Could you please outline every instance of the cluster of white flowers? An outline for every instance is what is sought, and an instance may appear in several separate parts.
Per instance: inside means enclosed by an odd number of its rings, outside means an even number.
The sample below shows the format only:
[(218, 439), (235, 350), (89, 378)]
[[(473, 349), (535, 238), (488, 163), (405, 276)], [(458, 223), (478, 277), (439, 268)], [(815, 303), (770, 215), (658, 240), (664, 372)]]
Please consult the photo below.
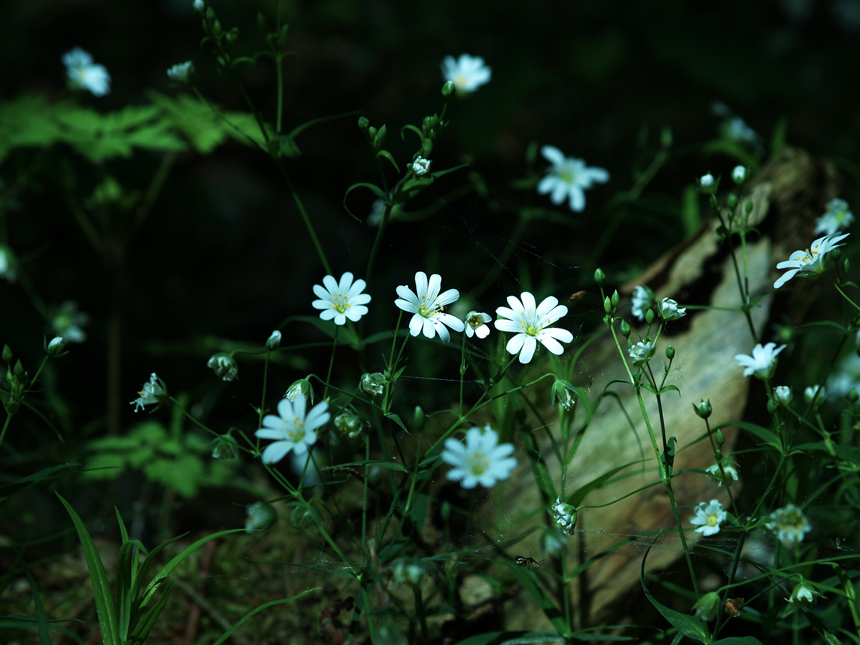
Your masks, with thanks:
[(104, 66), (99, 64), (94, 64), (91, 54), (77, 47), (63, 55), (62, 60), (67, 70), (67, 77), (71, 88), (90, 91), (94, 96), (103, 96), (109, 93), (111, 78)]
[(697, 505), (695, 512), (695, 516), (690, 520), (691, 524), (699, 526), (695, 531), (705, 536), (715, 535), (719, 532), (721, 523), (727, 519), (727, 513), (718, 500), (714, 499), (709, 503), (702, 502)]

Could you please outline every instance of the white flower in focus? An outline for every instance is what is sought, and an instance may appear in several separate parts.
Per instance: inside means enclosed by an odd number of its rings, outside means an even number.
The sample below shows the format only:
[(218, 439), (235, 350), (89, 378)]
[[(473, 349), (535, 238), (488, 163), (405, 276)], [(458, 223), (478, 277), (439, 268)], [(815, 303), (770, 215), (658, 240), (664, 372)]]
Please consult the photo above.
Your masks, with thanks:
[(313, 291), (320, 299), (313, 302), (312, 306), (323, 311), (319, 314), (322, 320), (334, 320), (336, 325), (344, 325), (347, 319), (355, 323), (369, 311), (365, 305), (371, 301), (371, 295), (361, 293), (366, 285), (365, 281), (360, 279), (353, 282), (353, 275), (350, 271), (342, 275), (339, 283), (335, 281), (333, 276), (328, 275), (323, 278), (323, 286), (313, 285)]
[(411, 167), (417, 176), (422, 176), (429, 172), (431, 162), (432, 161), (422, 157), (418, 157), (413, 163)]
[(739, 184), (744, 182), (747, 176), (747, 168), (741, 165), (737, 165), (733, 170), (732, 177), (735, 182)]
[(417, 336), (421, 333), (428, 338), (432, 339), (437, 333), (442, 342), (447, 343), (451, 339), (446, 325), (455, 331), (462, 332), (465, 326), (463, 322), (454, 316), (443, 312), (445, 306), (453, 303), (459, 299), (459, 292), (455, 289), (450, 289), (440, 294), (441, 278), (437, 273), (430, 276), (429, 283), (425, 272), (415, 273), (416, 293), (407, 286), (403, 285), (397, 287), (396, 291), (400, 298), (395, 301), (395, 305), (408, 313), (414, 314), (409, 323), (410, 335)]
[(516, 464), (516, 459), (510, 456), (514, 451), (514, 444), (506, 443), (498, 445), (498, 433), (488, 425), (481, 429), (475, 426), (467, 431), (464, 444), (452, 438), (447, 439), (441, 457), (443, 461), (455, 467), (445, 475), (450, 480), (459, 480), (463, 488), (471, 489), (480, 484), (487, 489), (493, 487), (497, 481), (507, 479)]
[[(826, 399), (827, 394), (825, 386), (814, 385), (805, 388), (804, 395), (805, 402), (811, 405), (814, 401), (814, 408), (820, 407)], [(818, 392), (820, 387), (820, 393)]]
[(777, 402), (778, 403), (784, 406), (788, 406), (791, 403), (793, 396), (791, 388), (787, 386), (777, 386), (774, 391), (774, 397)]
[(777, 349), (775, 343), (771, 342), (763, 346), (759, 344), (755, 346), (752, 352), (752, 356), (742, 355), (737, 355), (733, 358), (745, 369), (743, 374), (744, 378), (753, 375), (761, 379), (766, 379), (771, 377), (775, 371), (777, 362), (776, 357), (787, 345), (782, 345)]
[(720, 529), (720, 524), (727, 519), (727, 514), (718, 500), (714, 499), (709, 503), (702, 502), (698, 504), (695, 510), (695, 516), (690, 520), (691, 524), (700, 526), (695, 531), (700, 533), (704, 536), (716, 535)]
[(628, 349), (629, 355), (633, 362), (634, 366), (641, 366), (648, 362), (653, 357), (655, 349), (651, 342), (640, 341)]
[(262, 461), (267, 464), (277, 463), (291, 451), (298, 455), (304, 455), (317, 440), (316, 430), (324, 425), (330, 420), (331, 416), (327, 410), (328, 402), (321, 402), (306, 413), (307, 398), (300, 393), (293, 402), (283, 398), (277, 405), (278, 415), (266, 415), (262, 421), (263, 428), (257, 430), (255, 434), (258, 438), (274, 440), (276, 442), (267, 446), (262, 453)]
[(156, 374), (152, 372), (149, 382), (145, 383), (139, 393), (139, 397), (129, 403), (135, 406), (135, 413), (147, 405), (151, 405), (159, 403), (159, 397), (163, 395), (164, 391), (158, 381)]
[(81, 328), (89, 323), (89, 315), (84, 312), (79, 311), (77, 303), (73, 301), (64, 301), (57, 310), (51, 321), (51, 326), (56, 334), (68, 342), (82, 343), (87, 339), (87, 335)]
[(170, 80), (179, 84), (188, 84), (195, 70), (192, 61), (186, 61), (186, 62), (173, 65), (167, 70), (167, 74)]
[(16, 275), (14, 269), (15, 260), (11, 250), (7, 246), (0, 245), (0, 278), (6, 278), (10, 283), (14, 283), (16, 279)]
[(454, 84), (458, 94), (463, 95), (473, 92), (480, 86), (489, 82), (491, 77), (491, 68), (485, 65), (483, 57), (473, 57), (467, 54), (463, 54), (456, 60), (450, 56), (445, 57), (441, 65), (443, 77)]
[(553, 165), (547, 169), (546, 177), (542, 178), (537, 187), (537, 193), (542, 194), (550, 194), (550, 199), (554, 204), (559, 205), (567, 198), (571, 209), (576, 212), (581, 212), (585, 207), (585, 199), (584, 190), (589, 188), (595, 183), (606, 183), (609, 179), (609, 174), (607, 170), (597, 167), (586, 167), (584, 160), (565, 156), (559, 149), (552, 146), (542, 146), (541, 151), (542, 155)]
[(91, 54), (77, 47), (63, 55), (62, 60), (67, 69), (69, 84), (72, 89), (82, 89), (90, 91), (94, 96), (103, 96), (109, 93), (111, 79), (105, 67), (99, 64), (94, 64)]
[(647, 312), (650, 309), (656, 304), (656, 299), (652, 290), (646, 286), (638, 285), (634, 289), (632, 297), (632, 314), (640, 320), (644, 320)]
[(777, 536), (786, 546), (790, 546), (797, 542), (801, 542), (807, 532), (811, 531), (811, 525), (809, 521), (800, 509), (793, 504), (788, 505), (771, 513), (769, 522), (765, 525), (767, 529), (776, 532)]
[(737, 468), (731, 463), (725, 460), (720, 464), (715, 464), (706, 469), (707, 474), (721, 486), (725, 483), (729, 487), (734, 481), (738, 481), (739, 477)]
[(519, 363), (525, 364), (531, 361), (539, 342), (554, 355), (562, 355), (564, 347), (559, 342), (568, 343), (574, 339), (571, 331), (549, 327), (566, 315), (568, 310), (566, 306), (558, 305), (558, 300), (552, 296), (545, 298), (538, 307), (533, 295), (528, 292), (522, 292), (521, 300), (512, 295), (507, 298), (509, 307), (498, 307), (496, 311), (498, 317), (494, 324), (499, 331), (517, 334), (507, 342), (506, 349), (510, 354), (519, 354)]
[(819, 275), (825, 271), (826, 267), (825, 257), (827, 253), (844, 244), (837, 244), (850, 234), (846, 234), (834, 237), (830, 236), (823, 237), (814, 241), (808, 250), (797, 250), (791, 255), (789, 260), (781, 262), (777, 265), (777, 269), (790, 269), (774, 283), (774, 288), (777, 289), (797, 275), (801, 277), (813, 277)]
[(823, 233), (829, 236), (834, 235), (838, 230), (847, 228), (854, 220), (853, 215), (849, 209), (847, 202), (838, 198), (830, 201), (826, 206), (826, 212), (817, 220), (816, 227), (814, 234)]
[(467, 337), (470, 338), (474, 335), (481, 339), (485, 338), (490, 334), (490, 329), (486, 323), (491, 322), (492, 318), (487, 314), (482, 312), (470, 311), (465, 318), (465, 332)]
[(572, 535), (577, 519), (577, 512), (576, 508), (569, 504), (562, 502), (560, 498), (557, 498), (557, 503), (552, 506), (553, 516), (556, 522), (565, 534)]
[(678, 304), (674, 299), (664, 298), (660, 303), (658, 307), (658, 312), (663, 320), (670, 321), (679, 319), (686, 315), (686, 308), (678, 308)]

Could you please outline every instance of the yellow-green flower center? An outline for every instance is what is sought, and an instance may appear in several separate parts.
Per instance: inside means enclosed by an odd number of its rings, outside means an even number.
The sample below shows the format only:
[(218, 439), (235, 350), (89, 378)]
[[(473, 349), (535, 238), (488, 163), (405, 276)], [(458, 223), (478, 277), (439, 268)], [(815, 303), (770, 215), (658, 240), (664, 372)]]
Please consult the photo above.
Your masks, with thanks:
[(334, 307), (338, 312), (342, 314), (346, 312), (351, 306), (348, 301), (346, 296), (343, 294), (339, 294), (333, 297), (333, 303)]
[(474, 331), (479, 327), (484, 324), (483, 318), (479, 314), (475, 314), (468, 319), (467, 322)]
[(425, 318), (431, 318), (444, 309), (444, 307), (437, 306), (436, 301), (438, 296), (434, 297), (432, 301), (429, 299), (427, 294), (421, 294), (421, 304), (418, 311), (418, 314)]
[(477, 452), (472, 454), (469, 460), (470, 464), (469, 469), (472, 474), (480, 476), (488, 470), (490, 466), (489, 461), (483, 452)]

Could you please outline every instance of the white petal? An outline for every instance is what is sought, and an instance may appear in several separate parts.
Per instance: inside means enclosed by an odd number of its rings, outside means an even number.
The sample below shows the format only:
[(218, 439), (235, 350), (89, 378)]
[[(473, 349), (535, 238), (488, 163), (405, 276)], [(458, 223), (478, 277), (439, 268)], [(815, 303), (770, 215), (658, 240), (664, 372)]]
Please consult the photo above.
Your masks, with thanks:
[(572, 185), (570, 188), (570, 208), (575, 212), (581, 212), (585, 206), (585, 198), (583, 190), (578, 186)]
[(439, 295), (436, 300), (436, 304), (440, 306), (444, 306), (454, 302), (459, 299), (459, 291), (455, 289), (450, 289)]
[(572, 194), (573, 186), (560, 180), (557, 180), (550, 197), (551, 201), (555, 204), (558, 205), (562, 203), (569, 192), (571, 192), (571, 200), (573, 199)]
[(440, 322), (454, 330), (460, 332), (464, 331), (465, 324), (461, 319), (449, 314), (441, 313), (436, 315), (436, 317)]
[(504, 319), (500, 319), (495, 321), (494, 326), (500, 331), (510, 333), (520, 334), (523, 331), (519, 323), (509, 320)]
[(530, 362), (535, 352), (537, 344), (536, 340), (532, 337), (523, 335), (525, 338), (524, 344), (519, 356), (519, 362), (522, 364), (526, 364)]
[(342, 276), (339, 285), (339, 293), (347, 294), (353, 281), (353, 274), (350, 272), (345, 272)]
[(529, 292), (523, 292), (521, 295), (521, 299), (524, 311), (531, 312), (536, 310), (536, 302), (534, 296)]
[(528, 336), (522, 333), (519, 333), (510, 339), (506, 345), (506, 350), (511, 354), (517, 354), (522, 348)]
[(278, 413), (283, 420), (292, 420), (297, 414), (294, 409), (293, 403), (288, 399), (285, 398), (280, 400), (277, 407)]
[(433, 301), (432, 300), (438, 296), (441, 286), (441, 276), (438, 274), (432, 274), (427, 285), (426, 290), (427, 295), (429, 300)]
[(444, 325), (440, 322), (433, 325), (434, 330), (437, 332), (441, 342), (446, 343), (450, 342), (450, 335), (447, 329)]
[(566, 157), (559, 149), (553, 146), (546, 145), (541, 147), (541, 154), (555, 166), (564, 163)]
[(416, 291), (419, 299), (427, 293), (428, 288), (427, 277), (425, 273), (420, 271), (415, 273)]
[(293, 445), (291, 442), (283, 441), (278, 441), (266, 447), (262, 454), (262, 459), (264, 463), (269, 464), (275, 463), (281, 460), (292, 449)]
[(323, 278), (323, 284), (330, 294), (335, 295), (338, 293), (338, 284), (335, 280), (333, 276), (328, 275)]
[(417, 337), (421, 332), (424, 324), (424, 319), (420, 315), (416, 314), (410, 319), (409, 326), (410, 333), (413, 337)]
[(324, 301), (331, 302), (331, 295), (323, 286), (319, 285), (313, 285), (313, 290), (315, 294), (319, 298)]

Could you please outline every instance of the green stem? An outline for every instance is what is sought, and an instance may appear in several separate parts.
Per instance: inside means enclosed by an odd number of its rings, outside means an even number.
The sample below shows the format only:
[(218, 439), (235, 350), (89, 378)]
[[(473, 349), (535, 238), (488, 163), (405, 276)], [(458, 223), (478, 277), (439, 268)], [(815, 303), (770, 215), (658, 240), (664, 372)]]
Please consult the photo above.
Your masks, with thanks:
[(329, 363), (325, 387), (323, 397), (323, 401), (327, 400), (327, 394), (332, 372), (335, 354), (337, 346), (337, 340), (339, 329), (340, 327), (336, 325), (335, 329), (335, 333), (332, 346), (332, 350)]
[(329, 274), (333, 273), (324, 251), (316, 234), (314, 228), (299, 196), (281, 159), (274, 159), (277, 165), (286, 181), (291, 194), (319, 257), (323, 265), (324, 270)]

